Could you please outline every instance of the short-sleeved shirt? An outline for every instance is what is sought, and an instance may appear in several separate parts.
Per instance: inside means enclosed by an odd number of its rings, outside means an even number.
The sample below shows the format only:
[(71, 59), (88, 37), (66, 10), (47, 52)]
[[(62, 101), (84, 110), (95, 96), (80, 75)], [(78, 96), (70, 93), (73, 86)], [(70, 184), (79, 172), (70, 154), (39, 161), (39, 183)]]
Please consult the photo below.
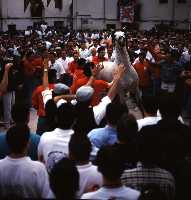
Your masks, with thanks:
[[(101, 100), (104, 95), (104, 94), (107, 90), (109, 87), (109, 86), (108, 82), (107, 82), (103, 80), (95, 80), (94, 82), (93, 80), (92, 86), (94, 89), (94, 93), (92, 99), (91, 105), (93, 106), (98, 105), (98, 104)], [(75, 82), (74, 83), (71, 87), (71, 91), (74, 95), (76, 93), (77, 89), (86, 84), (87, 84), (87, 83), (89, 79), (88, 77), (83, 77), (85, 78), (79, 79)]]

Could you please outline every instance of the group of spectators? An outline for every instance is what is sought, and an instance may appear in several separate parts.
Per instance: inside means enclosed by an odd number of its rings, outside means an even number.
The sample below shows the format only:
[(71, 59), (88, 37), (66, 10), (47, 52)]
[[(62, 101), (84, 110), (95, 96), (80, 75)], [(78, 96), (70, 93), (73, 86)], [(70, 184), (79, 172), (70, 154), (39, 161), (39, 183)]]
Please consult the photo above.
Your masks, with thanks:
[[(88, 199), (103, 199), (158, 200), (189, 199), (190, 195), (189, 189), (191, 174), (190, 145), (191, 141), (189, 124), (185, 124), (185, 118), (191, 116), (191, 33), (185, 32), (125, 31), (128, 51), (132, 65), (138, 73), (144, 119), (136, 119), (127, 106), (119, 101), (117, 93), (120, 80), (124, 73), (127, 66), (115, 63), (115, 49), (113, 41), (113, 33), (109, 31), (83, 31), (75, 32), (71, 31), (59, 32), (49, 28), (45, 24), (34, 30), (29, 28), (20, 35), (11, 36), (4, 34), (0, 35), (0, 80), (1, 113), (6, 133), (0, 133), (0, 187), (0, 198), (42, 198), (73, 199), (77, 198)], [(98, 79), (104, 61), (111, 62), (117, 66), (113, 74), (113, 80), (109, 82)], [(28, 125), (31, 107), (37, 110), (38, 119), (36, 134), (30, 132)]]

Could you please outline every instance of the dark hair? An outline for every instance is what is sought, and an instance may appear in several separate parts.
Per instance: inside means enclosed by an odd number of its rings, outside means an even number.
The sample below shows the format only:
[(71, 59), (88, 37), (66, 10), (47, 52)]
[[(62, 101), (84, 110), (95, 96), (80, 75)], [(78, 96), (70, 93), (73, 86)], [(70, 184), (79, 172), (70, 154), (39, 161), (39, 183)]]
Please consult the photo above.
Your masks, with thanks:
[(159, 110), (162, 116), (162, 118), (178, 118), (179, 114), (180, 116), (181, 110), (181, 102), (179, 102), (177, 97), (175, 96), (177, 95), (171, 94), (165, 94), (167, 95), (160, 96), (159, 101)]
[(102, 46), (98, 48), (97, 52), (100, 53), (101, 51), (105, 51), (105, 47)]
[(107, 122), (108, 122), (112, 125), (116, 125), (118, 121), (123, 114), (123, 113), (127, 113), (129, 112), (128, 108), (125, 104), (117, 103), (111, 102), (113, 103), (108, 104), (106, 108), (106, 116)]
[(95, 64), (92, 62), (88, 62), (84, 65), (83, 72), (85, 75), (85, 76), (90, 77), (91, 77), (92, 74), (91, 69), (93, 69)]
[(73, 134), (70, 140), (69, 145), (69, 151), (72, 157), (76, 162), (89, 161), (90, 154), (92, 149), (92, 147), (91, 143), (88, 138), (85, 134), (84, 134), (77, 133)]
[(84, 58), (80, 58), (79, 60), (78, 58), (77, 64), (82, 67), (85, 65), (86, 61)]
[(73, 82), (73, 78), (72, 75), (69, 74), (69, 73), (65, 73), (61, 75), (60, 82), (68, 86), (69, 87), (71, 87)]
[(98, 171), (106, 178), (109, 180), (115, 180), (120, 178), (125, 168), (124, 160), (121, 157), (118, 153), (116, 147), (112, 146), (106, 146), (104, 147), (103, 147), (98, 151), (96, 159), (96, 163), (98, 167)]
[(44, 131), (53, 131), (56, 127), (56, 122), (57, 112), (57, 108), (55, 103), (53, 99), (50, 99), (50, 101), (49, 99), (45, 105), (45, 110), (46, 126), (45, 124), (46, 130)]
[(75, 111), (74, 107), (71, 103), (67, 102), (68, 103), (64, 103), (56, 110), (58, 110), (57, 113), (57, 120), (58, 128), (65, 129), (70, 129), (74, 121), (75, 115)]
[(14, 104), (11, 111), (13, 121), (17, 124), (18, 123), (22, 123), (27, 124), (29, 120), (29, 106), (26, 105), (26, 104), (16, 103), (18, 104)]
[(145, 111), (150, 114), (156, 114), (159, 106), (158, 107), (158, 102), (155, 96), (143, 96), (142, 99), (142, 104)]
[(50, 173), (49, 179), (50, 181), (50, 186), (57, 199), (70, 199), (68, 200), (75, 199), (75, 197), (76, 193), (79, 188), (79, 173), (75, 165), (72, 161), (67, 158), (63, 158), (57, 163), (56, 163)]
[(10, 149), (10, 152), (13, 153), (18, 154), (23, 153), (23, 151), (26, 147), (28, 143), (30, 136), (30, 131), (27, 125), (23, 124), (19, 124), (12, 127), (7, 131), (6, 138), (7, 143)]
[[(161, 155), (162, 157), (161, 150), (161, 146), (160, 148), (161, 141), (161, 137), (157, 134), (156, 134), (151, 130), (149, 126), (145, 126), (147, 127), (143, 127), (139, 133), (138, 138), (138, 149), (139, 161), (140, 161), (145, 165), (149, 166), (156, 165), (160, 165), (161, 163)], [(165, 141), (165, 138), (164, 139)]]
[(138, 129), (138, 125), (135, 117), (131, 114), (129, 114), (125, 113), (120, 119), (117, 124), (117, 134), (118, 140), (126, 143), (128, 142), (128, 143), (133, 141), (137, 137)]
[(49, 69), (48, 74), (48, 79), (49, 83), (55, 83), (56, 81), (56, 70), (54, 69)]

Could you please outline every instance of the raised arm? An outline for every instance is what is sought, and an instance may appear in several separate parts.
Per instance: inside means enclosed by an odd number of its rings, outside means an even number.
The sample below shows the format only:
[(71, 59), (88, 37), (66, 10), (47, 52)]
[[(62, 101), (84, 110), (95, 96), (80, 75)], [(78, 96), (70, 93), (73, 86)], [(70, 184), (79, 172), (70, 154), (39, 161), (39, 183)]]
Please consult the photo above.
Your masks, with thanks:
[(43, 75), (43, 84), (44, 90), (49, 89), (48, 73), (48, 60), (49, 62), (48, 58), (45, 58), (43, 64), (44, 68)]
[(4, 93), (5, 92), (6, 92), (8, 84), (8, 74), (10, 69), (13, 65), (13, 63), (7, 63), (5, 66), (4, 75), (3, 73), (3, 78), (0, 84), (0, 95)]
[(124, 65), (123, 64), (119, 64), (118, 67), (115, 72), (114, 75), (113, 81), (112, 81), (113, 83), (109, 90), (107, 95), (111, 100), (112, 101), (115, 97), (117, 92), (118, 86), (118, 84), (120, 80), (126, 69)]

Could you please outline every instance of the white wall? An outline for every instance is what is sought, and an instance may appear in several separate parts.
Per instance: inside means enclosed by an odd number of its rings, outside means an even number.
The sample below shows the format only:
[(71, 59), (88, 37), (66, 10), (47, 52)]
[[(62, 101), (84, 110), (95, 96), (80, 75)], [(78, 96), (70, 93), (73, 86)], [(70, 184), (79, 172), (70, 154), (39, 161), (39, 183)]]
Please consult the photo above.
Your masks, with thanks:
[[(104, 0), (74, 0), (73, 7), (73, 17), (74, 19), (78, 18), (78, 20), (74, 20), (73, 23), (73, 28), (76, 29), (86, 28), (93, 29), (104, 29), (106, 26), (106, 24), (119, 24), (116, 22), (117, 16), (117, 0), (105, 0), (105, 16), (104, 13)], [(83, 25), (81, 23), (81, 18), (89, 18), (88, 23), (89, 24)], [(79, 16), (81, 15), (89, 15), (89, 17), (87, 16), (88, 17)], [(108, 19), (111, 21), (104, 20), (105, 19), (103, 18)], [(110, 20), (115, 20), (113, 21)], [(77, 13), (77, 17), (76, 15)]]
[[(155, 23), (156, 25), (156, 22), (152, 22), (152, 20), (169, 20), (169, 21), (173, 19), (173, 0), (169, 0), (167, 4), (161, 4), (160, 5), (159, 0), (139, 0), (142, 6), (141, 11), (141, 20), (146, 21), (146, 22), (141, 23), (140, 26), (141, 29), (148, 29), (152, 28)], [(189, 19), (190, 8), (189, 5), (189, 0), (187, 0), (187, 3), (183, 4), (178, 3), (177, 0), (174, 0), (175, 1), (174, 20), (178, 20), (182, 21), (186, 19)], [(181, 23), (180, 22), (179, 27), (186, 28), (186, 25)]]
[[(34, 21), (35, 22), (39, 20), (35, 19), (29, 19), (31, 15), (30, 12), (30, 3), (26, 11), (24, 13), (24, 0), (0, 0), (2, 4), (3, 9), (2, 10), (2, 14), (3, 18), (5, 18), (3, 21), (3, 29), (5, 32), (8, 28), (8, 24), (16, 24), (18, 30), (19, 29), (26, 29), (27, 26), (32, 26)], [(67, 24), (67, 20), (66, 19), (62, 19), (62, 17), (69, 17), (69, 12), (70, 14), (69, 8), (72, 1), (73, 0), (63, 0), (63, 6), (62, 10), (55, 8), (55, 5), (54, 0), (52, 0), (48, 7), (47, 6), (47, 0), (43, 0), (45, 9), (44, 12), (45, 21), (51, 26), (55, 25), (54, 24), (54, 21), (64, 21), (65, 26)], [(16, 19), (5, 19), (7, 18), (18, 18)]]

